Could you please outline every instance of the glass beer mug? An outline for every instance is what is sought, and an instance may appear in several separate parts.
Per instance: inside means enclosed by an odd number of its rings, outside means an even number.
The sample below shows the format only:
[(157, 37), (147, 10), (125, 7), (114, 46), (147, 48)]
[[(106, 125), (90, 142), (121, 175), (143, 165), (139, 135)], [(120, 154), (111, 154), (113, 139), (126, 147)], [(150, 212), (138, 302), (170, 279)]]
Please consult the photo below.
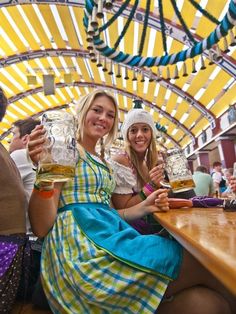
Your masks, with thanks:
[(41, 123), (43, 124), (46, 131), (46, 141), (44, 144), (42, 154), (41, 152), (40, 157), (37, 174), (37, 181), (52, 182), (63, 182), (67, 181), (71, 179), (75, 176), (75, 168), (77, 160), (76, 139), (76, 123), (75, 119), (73, 115), (65, 111), (61, 110), (53, 110), (44, 113), (41, 118)]
[(194, 181), (193, 180), (191, 171), (189, 167), (187, 159), (182, 150), (178, 148), (175, 148), (167, 150), (166, 155), (164, 159), (165, 167), (165, 169), (167, 173), (169, 181), (169, 184), (171, 188), (174, 192), (181, 192), (189, 190), (195, 187)]

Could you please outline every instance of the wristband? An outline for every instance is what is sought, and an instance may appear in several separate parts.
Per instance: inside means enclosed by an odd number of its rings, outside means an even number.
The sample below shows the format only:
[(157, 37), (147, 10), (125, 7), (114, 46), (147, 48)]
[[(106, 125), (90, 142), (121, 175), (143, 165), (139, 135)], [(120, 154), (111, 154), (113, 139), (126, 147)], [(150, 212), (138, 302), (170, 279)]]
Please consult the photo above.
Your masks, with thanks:
[(40, 196), (40, 197), (44, 199), (48, 199), (52, 197), (54, 195), (55, 189), (45, 190), (41, 190), (37, 188), (34, 187), (33, 192), (34, 192)]
[(34, 185), (34, 189), (41, 191), (49, 191), (54, 189), (54, 184), (50, 182), (46, 183), (47, 182), (38, 182), (37, 184), (37, 180)]
[(143, 190), (142, 189), (139, 193), (140, 198), (143, 200), (145, 200), (147, 197)]
[(154, 190), (158, 189), (158, 187), (153, 181), (149, 181), (148, 183)]
[(148, 183), (146, 183), (144, 187), (151, 193), (148, 194), (150, 194), (156, 190)]
[(146, 184), (145, 185), (142, 190), (142, 191), (146, 197), (146, 198), (154, 192), (155, 191), (148, 183)]

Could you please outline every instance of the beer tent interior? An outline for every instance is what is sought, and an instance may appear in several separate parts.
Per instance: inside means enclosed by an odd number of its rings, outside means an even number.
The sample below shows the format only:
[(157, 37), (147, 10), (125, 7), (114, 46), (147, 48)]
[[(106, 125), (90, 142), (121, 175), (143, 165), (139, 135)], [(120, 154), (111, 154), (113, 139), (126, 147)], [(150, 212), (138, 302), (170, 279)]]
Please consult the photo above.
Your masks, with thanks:
[[(188, 156), (209, 145), (217, 145), (214, 140), (219, 135), (228, 133), (235, 136), (236, 115), (235, 110), (236, 87), (235, 83), (236, 69), (236, 30), (235, 26), (236, 14), (236, 3), (232, 0), (155, 0), (97, 1), (93, 0), (43, 1), (0, 0), (0, 82), (8, 98), (9, 104), (6, 115), (0, 125), (0, 139), (7, 148), (11, 135), (11, 128), (14, 121), (32, 116), (37, 117), (47, 110), (57, 108), (75, 113), (75, 106), (79, 98), (96, 88), (105, 89), (113, 94), (118, 101), (120, 127), (126, 114), (133, 106), (133, 100), (140, 100), (144, 108), (152, 114), (158, 130), (158, 144), (165, 148), (177, 146), (183, 148)], [(122, 138), (120, 134), (113, 147), (122, 147)]]

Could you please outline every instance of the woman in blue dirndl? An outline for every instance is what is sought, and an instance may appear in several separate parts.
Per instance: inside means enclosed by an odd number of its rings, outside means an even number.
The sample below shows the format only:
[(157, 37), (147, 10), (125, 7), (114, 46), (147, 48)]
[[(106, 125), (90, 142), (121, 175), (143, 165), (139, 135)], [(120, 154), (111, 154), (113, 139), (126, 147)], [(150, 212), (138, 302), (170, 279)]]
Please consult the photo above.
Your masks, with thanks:
[[(128, 224), (127, 222), (144, 216), (155, 211), (169, 211), (167, 193), (164, 189), (155, 191), (142, 202), (126, 210), (122, 209), (116, 210), (110, 207), (110, 199), (115, 186), (113, 175), (102, 154), (98, 155), (95, 149), (97, 142), (105, 137), (104, 146), (110, 144), (115, 137), (117, 128), (118, 116), (117, 104), (113, 96), (102, 90), (96, 90), (80, 100), (77, 114), (79, 127), (77, 133), (79, 155), (74, 179), (64, 184), (58, 182), (53, 186), (46, 185), (36, 186), (32, 194), (29, 211), (33, 232), (40, 237), (45, 237), (42, 255), (41, 265), (42, 283), (51, 308), (54, 313), (108, 314), (139, 313), (169, 313), (170, 308), (175, 313), (188, 313), (181, 310), (189, 308), (193, 303), (187, 300), (188, 297), (197, 298), (204, 304), (208, 302), (212, 308), (207, 312), (194, 312), (211, 314), (222, 313), (230, 313), (229, 306), (226, 300), (216, 292), (208, 288), (197, 288), (199, 284), (219, 285), (176, 241), (156, 235), (142, 235)], [(38, 159), (38, 155), (42, 149), (41, 144), (46, 140), (42, 136), (45, 132), (41, 126), (37, 126), (31, 137), (29, 144), (29, 153), (31, 158), (35, 163)], [(215, 311), (214, 305), (215, 301), (222, 312)], [(180, 307), (179, 300), (184, 300), (184, 306)], [(201, 310), (204, 305), (198, 305)], [(179, 305), (180, 311), (175, 311)]]

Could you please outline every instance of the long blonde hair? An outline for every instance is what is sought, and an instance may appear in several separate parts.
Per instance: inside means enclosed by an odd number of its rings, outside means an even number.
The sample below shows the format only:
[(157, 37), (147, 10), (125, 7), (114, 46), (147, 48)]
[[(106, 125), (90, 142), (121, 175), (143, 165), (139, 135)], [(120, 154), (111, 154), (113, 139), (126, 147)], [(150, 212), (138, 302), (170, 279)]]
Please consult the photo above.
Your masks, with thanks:
[[(137, 172), (137, 176), (138, 184), (141, 186), (145, 183), (149, 181), (150, 179), (149, 174), (147, 177), (147, 175), (140, 166), (139, 160), (137, 154), (133, 148), (131, 146), (129, 140), (128, 140), (126, 141), (125, 142), (125, 150)], [(157, 165), (158, 155), (158, 153), (156, 145), (156, 141), (152, 130), (152, 137), (148, 148), (147, 149), (145, 157), (146, 164), (149, 171), (155, 166)]]
[(112, 128), (105, 138), (105, 140), (103, 144), (104, 147), (106, 147), (112, 144), (112, 143), (116, 137), (118, 128), (118, 106), (116, 101), (114, 97), (109, 93), (104, 90), (100, 90), (98, 89), (93, 91), (87, 95), (83, 96), (79, 101), (76, 108), (76, 112), (78, 124), (77, 135), (77, 141), (79, 145), (78, 144), (79, 148), (84, 135), (84, 128), (86, 116), (88, 111), (96, 98), (100, 96), (104, 96), (108, 98), (113, 102), (115, 109), (115, 115), (114, 122)]

